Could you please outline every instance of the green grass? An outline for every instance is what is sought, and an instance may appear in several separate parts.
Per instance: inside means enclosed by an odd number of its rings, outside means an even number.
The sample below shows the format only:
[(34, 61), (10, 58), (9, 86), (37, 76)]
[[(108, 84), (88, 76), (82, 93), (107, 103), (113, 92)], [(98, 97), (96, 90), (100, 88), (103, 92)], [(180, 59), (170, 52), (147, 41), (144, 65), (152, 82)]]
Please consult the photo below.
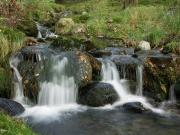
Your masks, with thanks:
[(0, 135), (35, 135), (37, 134), (33, 133), (31, 129), (21, 121), (19, 120), (17, 120), (6, 115), (1, 112), (0, 113)]
[(139, 4), (135, 6), (131, 6), (123, 10), (121, 5), (123, 4), (117, 1), (119, 0), (89, 0), (71, 4), (65, 4), (66, 8), (72, 11), (74, 13), (70, 16), (78, 23), (85, 23), (88, 28), (88, 33), (94, 36), (103, 35), (103, 36), (121, 38), (127, 39), (131, 41), (136, 41), (145, 40), (149, 41), (152, 45), (154, 48), (160, 41), (163, 38), (169, 33), (175, 33), (179, 32), (180, 28), (179, 29), (180, 23), (180, 11), (179, 4), (174, 4), (176, 0), (168, 1), (170, 0), (159, 0), (161, 1), (153, 0), (139, 0)]
[(8, 62), (8, 56), (13, 53), (15, 52), (24, 46), (25, 35), (21, 32), (15, 29), (9, 28), (5, 26), (1, 26), (0, 29), (0, 63), (1, 67), (4, 63), (4, 62)]
[(26, 15), (26, 18), (38, 21), (38, 22), (49, 21), (50, 21), (51, 17), (51, 14), (54, 12), (59, 12), (65, 9), (64, 8), (62, 5), (56, 4), (55, 4), (53, 0), (23, 0), (20, 2), (21, 6), (22, 4)]

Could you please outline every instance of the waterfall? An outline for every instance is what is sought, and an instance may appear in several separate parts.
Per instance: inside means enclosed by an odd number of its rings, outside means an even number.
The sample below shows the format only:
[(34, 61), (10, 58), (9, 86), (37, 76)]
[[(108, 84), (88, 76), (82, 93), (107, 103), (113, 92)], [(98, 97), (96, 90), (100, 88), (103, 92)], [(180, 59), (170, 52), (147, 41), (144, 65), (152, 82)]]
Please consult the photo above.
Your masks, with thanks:
[(14, 77), (14, 88), (15, 92), (14, 99), (15, 100), (21, 103), (25, 102), (24, 101), (23, 87), (22, 82), (22, 78), (17, 68), (19, 63), (21, 60), (20, 55), (18, 54), (16, 55), (15, 55), (10, 58), (10, 62), (8, 63), (10, 63), (10, 67), (12, 68), (14, 72), (13, 71)]
[(136, 69), (136, 79), (137, 83), (136, 94), (140, 96), (144, 95), (143, 94), (143, 66), (142, 65), (138, 65)]
[(105, 60), (104, 62), (103, 60), (102, 69), (102, 79), (103, 77), (102, 81), (105, 82), (109, 83), (113, 85), (117, 93), (121, 100), (127, 96), (128, 95), (128, 91), (126, 91), (124, 87), (122, 85), (120, 81), (119, 73), (116, 66), (113, 62), (109, 60)]
[(172, 84), (174, 85), (171, 85), (169, 92), (169, 102), (173, 104), (177, 103), (176, 102), (176, 99), (174, 91), (174, 86), (176, 85)]
[(38, 32), (37, 38), (40, 39), (42, 39), (41, 29), (41, 25), (40, 27), (39, 23), (36, 22), (36, 25)]
[(77, 91), (77, 87), (75, 83), (74, 77), (72, 76), (69, 77), (67, 74), (67, 69), (68, 69), (70, 65), (68, 62), (68, 58), (66, 57), (65, 57), (60, 60), (59, 61), (59, 57), (53, 57), (52, 62), (53, 60), (51, 68), (46, 72), (49, 72), (50, 74), (49, 78), (52, 78), (48, 81), (45, 81), (40, 84), (41, 89), (40, 90), (38, 102), (39, 105), (45, 105), (54, 106), (68, 104), (77, 102), (76, 101)]
[[(145, 97), (138, 95), (134, 95), (130, 93), (127, 89), (123, 87), (122, 83), (123, 79), (121, 80), (119, 76), (119, 73), (115, 64), (110, 60), (102, 60), (102, 81), (111, 84), (113, 86), (119, 97), (119, 101), (118, 101), (112, 106), (116, 106), (121, 105), (125, 103), (132, 102), (141, 102), (145, 108), (147, 108), (153, 111), (153, 112), (160, 113), (164, 113), (163, 109), (155, 108), (149, 103), (148, 103)], [(140, 71), (142, 71), (141, 68), (140, 66)]]
[(57, 35), (49, 30), (49, 29), (41, 25), (37, 22), (36, 21), (36, 25), (38, 32), (37, 38), (40, 39), (54, 38), (57, 38), (58, 35)]

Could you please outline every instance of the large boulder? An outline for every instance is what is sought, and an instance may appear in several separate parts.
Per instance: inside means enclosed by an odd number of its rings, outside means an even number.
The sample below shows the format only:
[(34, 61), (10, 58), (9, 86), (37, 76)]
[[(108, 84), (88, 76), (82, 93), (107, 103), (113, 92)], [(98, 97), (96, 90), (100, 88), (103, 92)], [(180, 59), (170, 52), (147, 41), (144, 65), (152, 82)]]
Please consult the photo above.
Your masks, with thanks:
[(25, 20), (21, 22), (17, 27), (18, 29), (22, 31), (28, 36), (37, 37), (38, 33), (38, 31), (37, 27), (36, 22), (35, 22), (32, 20)]
[(72, 18), (62, 18), (56, 23), (55, 28), (55, 30), (56, 34), (61, 34), (59, 35), (63, 34), (67, 34), (71, 33), (71, 31), (73, 28), (75, 24)]
[(112, 85), (110, 84), (99, 82), (93, 82), (84, 87), (79, 90), (78, 102), (81, 104), (90, 106), (94, 107), (103, 106), (107, 104), (112, 104), (116, 101), (117, 101), (119, 97), (118, 96)]
[(3, 98), (0, 98), (0, 112), (1, 110), (7, 113), (12, 116), (18, 115), (24, 112), (25, 110), (23, 106), (17, 102), (15, 101)]

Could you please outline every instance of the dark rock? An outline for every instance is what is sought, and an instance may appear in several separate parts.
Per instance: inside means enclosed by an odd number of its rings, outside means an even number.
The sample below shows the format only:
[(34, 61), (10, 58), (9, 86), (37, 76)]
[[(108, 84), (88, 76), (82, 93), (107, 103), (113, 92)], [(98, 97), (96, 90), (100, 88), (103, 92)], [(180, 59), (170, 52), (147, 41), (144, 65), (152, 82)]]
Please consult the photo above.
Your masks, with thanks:
[(168, 98), (170, 86), (176, 83), (180, 76), (180, 61), (179, 57), (174, 57), (163, 55), (161, 56), (148, 56), (148, 57), (145, 62), (144, 67), (144, 71), (143, 75), (144, 81), (144, 90), (149, 92), (152, 97), (150, 97), (156, 99), (156, 101), (162, 101)]
[(25, 110), (23, 106), (17, 102), (9, 99), (1, 98), (0, 99), (0, 110), (1, 110), (7, 113), (12, 116), (18, 115), (24, 112)]
[(176, 96), (176, 100), (180, 101), (180, 81), (179, 81), (175, 84), (174, 88), (175, 96)]
[(111, 56), (113, 54), (109, 51), (101, 50), (96, 50), (88, 52), (95, 57), (97, 58), (101, 58), (105, 56)]
[(144, 105), (143, 107), (142, 103), (138, 102), (131, 102), (123, 104), (123, 107), (125, 110), (137, 113), (142, 113), (148, 111), (145, 107), (144, 109)]
[(90, 106), (95, 107), (102, 106), (108, 104), (112, 104), (116, 101), (118, 100), (118, 96), (112, 85), (106, 83), (98, 82), (94, 82), (90, 84), (88, 84), (88, 85), (84, 87), (79, 90), (78, 102), (81, 104)]

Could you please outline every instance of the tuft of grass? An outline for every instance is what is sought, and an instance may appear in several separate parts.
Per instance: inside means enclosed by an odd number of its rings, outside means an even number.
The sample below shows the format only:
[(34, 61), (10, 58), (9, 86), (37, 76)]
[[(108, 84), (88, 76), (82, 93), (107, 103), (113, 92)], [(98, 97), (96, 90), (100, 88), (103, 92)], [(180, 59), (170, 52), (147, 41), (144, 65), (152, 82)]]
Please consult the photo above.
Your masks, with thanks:
[(0, 135), (35, 135), (37, 134), (33, 133), (31, 129), (25, 124), (22, 121), (18, 120), (17, 120), (6, 115), (1, 112), (0, 113)]
[(15, 52), (24, 46), (25, 35), (21, 32), (17, 30), (11, 28), (3, 27), (1, 28), (0, 29), (0, 40), (1, 38), (0, 42), (1, 46), (0, 44), (0, 64), (4, 64), (2, 63), (7, 62), (7, 58), (10, 54)]

